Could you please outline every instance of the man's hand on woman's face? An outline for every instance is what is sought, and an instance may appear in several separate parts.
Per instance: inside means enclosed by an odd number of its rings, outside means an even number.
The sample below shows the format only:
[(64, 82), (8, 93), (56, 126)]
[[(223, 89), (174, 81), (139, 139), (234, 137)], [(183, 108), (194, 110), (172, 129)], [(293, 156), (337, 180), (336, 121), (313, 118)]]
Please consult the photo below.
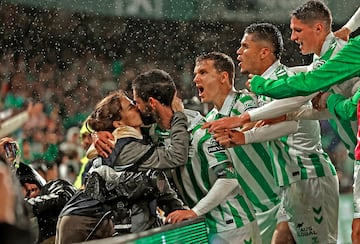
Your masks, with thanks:
[(100, 156), (107, 157), (112, 151), (114, 147), (114, 144), (110, 141), (114, 141), (115, 139), (111, 132), (105, 131), (100, 131), (98, 132), (92, 133), (92, 140), (94, 144), (96, 150)]
[(184, 106), (182, 101), (181, 98), (177, 97), (177, 92), (176, 92), (173, 99), (171, 105), (171, 109), (172, 107), (173, 112), (184, 112)]

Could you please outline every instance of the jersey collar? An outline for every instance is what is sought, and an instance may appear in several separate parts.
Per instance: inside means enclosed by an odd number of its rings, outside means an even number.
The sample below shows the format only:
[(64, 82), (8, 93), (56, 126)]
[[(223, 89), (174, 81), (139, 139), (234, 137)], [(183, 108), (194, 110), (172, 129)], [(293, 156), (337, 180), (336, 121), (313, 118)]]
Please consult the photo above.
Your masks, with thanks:
[(271, 75), (275, 73), (276, 69), (281, 66), (280, 60), (276, 60), (261, 76), (262, 77), (266, 79), (272, 78), (271, 77)]
[(223, 104), (223, 105), (219, 111), (219, 115), (220, 114), (224, 116), (229, 116), (234, 105), (236, 101), (237, 95), (237, 93), (234, 89), (230, 91), (225, 100)]

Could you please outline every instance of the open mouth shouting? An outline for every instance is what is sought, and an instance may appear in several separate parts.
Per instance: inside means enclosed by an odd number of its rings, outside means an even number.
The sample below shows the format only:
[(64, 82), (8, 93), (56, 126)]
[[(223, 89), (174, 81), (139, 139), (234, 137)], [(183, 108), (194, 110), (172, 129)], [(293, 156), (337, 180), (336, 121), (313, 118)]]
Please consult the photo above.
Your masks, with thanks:
[(198, 94), (200, 98), (203, 98), (204, 94), (204, 89), (201, 85), (197, 85)]

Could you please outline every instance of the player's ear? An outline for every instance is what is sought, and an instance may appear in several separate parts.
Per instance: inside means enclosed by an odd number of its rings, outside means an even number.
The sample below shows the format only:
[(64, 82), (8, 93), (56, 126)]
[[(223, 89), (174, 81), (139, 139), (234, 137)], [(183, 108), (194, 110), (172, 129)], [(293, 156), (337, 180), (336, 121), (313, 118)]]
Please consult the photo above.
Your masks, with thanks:
[(263, 47), (260, 52), (260, 56), (262, 60), (263, 59), (268, 55), (272, 53), (271, 52), (270, 48), (266, 47)]
[(317, 33), (321, 33), (322, 31), (323, 33), (324, 27), (323, 23), (319, 22), (320, 23), (316, 23), (314, 27), (316, 32)]
[(154, 109), (155, 109), (158, 102), (158, 100), (152, 97), (149, 97), (149, 103), (153, 110)]
[(221, 80), (223, 83), (227, 83), (229, 80), (229, 73), (225, 71), (221, 72)]

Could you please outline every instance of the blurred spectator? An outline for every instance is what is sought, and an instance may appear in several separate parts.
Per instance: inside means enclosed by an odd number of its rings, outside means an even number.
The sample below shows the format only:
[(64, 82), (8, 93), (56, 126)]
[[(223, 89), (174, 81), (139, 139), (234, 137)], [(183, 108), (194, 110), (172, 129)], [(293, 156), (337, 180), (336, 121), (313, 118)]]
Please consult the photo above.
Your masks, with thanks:
[(52, 162), (46, 162), (46, 161), (42, 159), (38, 159), (31, 162), (31, 166), (48, 182), (52, 180), (58, 179), (58, 168), (56, 163)]
[(80, 133), (80, 137), (81, 145), (84, 150), (84, 155), (83, 153), (81, 160), (80, 158), (81, 167), (74, 184), (74, 186), (78, 188), (78, 189), (83, 188), (86, 174), (90, 168), (92, 166), (90, 165), (89, 164), (89, 160), (87, 157), (85, 152), (87, 151), (92, 143), (91, 132), (87, 129), (86, 124), (86, 122), (84, 122), (81, 128)]
[(61, 153), (60, 155), (59, 174), (59, 178), (62, 179), (66, 180), (73, 184), (75, 181), (78, 174), (80, 170), (80, 159), (77, 150), (73, 150), (66, 153), (67, 154)]
[(31, 144), (29, 140), (25, 138), (20, 141), (21, 155), (21, 159), (24, 163), (28, 164), (34, 160), (34, 157), (31, 150)]
[(77, 153), (77, 155), (81, 156), (83, 153), (83, 148), (81, 147), (80, 140), (80, 129), (77, 127), (72, 127), (68, 129), (66, 133), (66, 141), (60, 143), (59, 150), (63, 153), (67, 155), (71, 154), (74, 151), (78, 152)]

